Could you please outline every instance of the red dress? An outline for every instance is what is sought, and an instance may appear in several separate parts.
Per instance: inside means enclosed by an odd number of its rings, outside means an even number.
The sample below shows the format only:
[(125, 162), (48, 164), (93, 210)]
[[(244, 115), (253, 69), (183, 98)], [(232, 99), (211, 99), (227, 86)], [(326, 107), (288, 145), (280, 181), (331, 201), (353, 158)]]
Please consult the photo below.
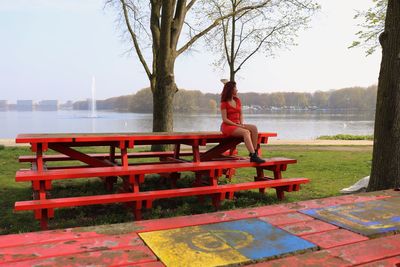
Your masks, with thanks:
[[(236, 103), (236, 107), (232, 107), (229, 103), (230, 102), (221, 102), (220, 109), (226, 109), (228, 119), (235, 123), (240, 123), (241, 106), (241, 102), (239, 98), (235, 97), (232, 99), (234, 99)], [(221, 132), (225, 135), (231, 135), (234, 130), (238, 128), (238, 126), (229, 125), (223, 122), (222, 121), (221, 128)]]

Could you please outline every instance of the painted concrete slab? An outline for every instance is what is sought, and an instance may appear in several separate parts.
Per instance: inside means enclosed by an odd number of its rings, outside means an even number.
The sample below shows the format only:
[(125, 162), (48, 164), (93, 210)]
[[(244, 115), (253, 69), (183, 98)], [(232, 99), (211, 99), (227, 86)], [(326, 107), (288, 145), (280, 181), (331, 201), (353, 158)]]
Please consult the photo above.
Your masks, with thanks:
[(357, 233), (367, 236), (373, 236), (393, 231), (400, 231), (400, 196), (387, 199), (356, 203), (334, 206), (323, 208), (304, 210), (300, 212), (316, 218), (344, 228)]
[(139, 234), (145, 242), (166, 266), (215, 266), (231, 264), (236, 264), (278, 256), (284, 254), (317, 248), (312, 243), (290, 234), (270, 224), (258, 219), (247, 219), (228, 222), (189, 227), (177, 229), (158, 231), (143, 233)]

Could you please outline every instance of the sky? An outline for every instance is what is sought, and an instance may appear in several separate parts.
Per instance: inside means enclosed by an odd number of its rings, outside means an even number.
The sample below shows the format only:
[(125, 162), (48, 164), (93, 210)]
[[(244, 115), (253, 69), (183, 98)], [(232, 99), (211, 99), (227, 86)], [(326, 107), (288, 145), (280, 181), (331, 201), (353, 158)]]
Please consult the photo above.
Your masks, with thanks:
[[(104, 8), (104, 0), (0, 0), (0, 99), (7, 100), (11, 103), (19, 99), (31, 99), (35, 101), (54, 99), (64, 102), (68, 100), (84, 100), (91, 96), (92, 76), (96, 78), (96, 99), (103, 99), (116, 96), (131, 94), (150, 85), (142, 67), (134, 53), (129, 53), (130, 43), (121, 38), (121, 30), (118, 26), (116, 12), (111, 8)], [(366, 57), (363, 48), (348, 49), (358, 30), (357, 21), (353, 19), (356, 10), (365, 10), (372, 6), (372, 0), (316, 0), (323, 8), (313, 18), (309, 29), (298, 33), (297, 45), (289, 50), (280, 50), (273, 59), (259, 54), (249, 61), (240, 72), (237, 80), (239, 92), (253, 92), (268, 93), (281, 91), (302, 92), (314, 92), (356, 86), (369, 86), (377, 83), (381, 58), (380, 49), (371, 56)], [(210, 53), (199, 43), (188, 53), (182, 55), (176, 60), (175, 74), (176, 82), (179, 88), (215, 93), (219, 93), (222, 88), (221, 78), (226, 78), (228, 71), (214, 68), (215, 55)]]

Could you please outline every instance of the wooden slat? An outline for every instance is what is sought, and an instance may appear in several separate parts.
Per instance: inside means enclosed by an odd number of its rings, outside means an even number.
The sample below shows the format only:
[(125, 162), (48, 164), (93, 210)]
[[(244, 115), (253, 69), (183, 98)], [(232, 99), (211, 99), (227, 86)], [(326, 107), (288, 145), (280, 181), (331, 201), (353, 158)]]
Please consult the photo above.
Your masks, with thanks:
[[(175, 140), (205, 139), (214, 139), (218, 140), (225, 139), (232, 139), (232, 137), (226, 136), (219, 132), (195, 132), (185, 133), (181, 132), (167, 133), (162, 133), (71, 133), (49, 134), (19, 134), (16, 139), (16, 143), (36, 143), (69, 142), (84, 142), (107, 141), (128, 141), (132, 140), (136, 141)], [(259, 137), (274, 137), (278, 135), (275, 133), (259, 133)]]
[[(164, 157), (171, 157), (175, 154), (174, 153), (173, 151), (166, 151), (162, 152), (138, 152), (128, 153), (128, 158), (153, 158)], [(58, 155), (44, 155), (43, 157), (43, 161), (64, 161), (75, 160), (70, 157), (66, 155), (60, 154), (56, 154)], [(19, 158), (19, 162), (32, 162), (36, 161), (36, 156), (32, 155), (27, 155), (29, 156), (20, 156)], [(103, 160), (109, 158), (109, 154), (105, 153), (101, 153), (97, 154), (88, 154), (89, 156), (94, 158)], [(192, 156), (192, 152), (182, 152), (178, 155), (181, 156)], [(120, 153), (116, 153), (114, 157), (118, 159), (122, 157)], [(203, 152), (205, 151), (200, 151)]]
[(77, 197), (41, 200), (23, 201), (15, 203), (15, 211), (53, 208), (68, 207), (102, 204), (126, 202), (167, 198), (188, 196), (197, 195), (205, 195), (217, 193), (233, 192), (251, 189), (276, 187), (307, 183), (310, 181), (306, 178), (292, 178), (288, 179), (273, 180), (253, 182), (215, 186), (209, 186), (189, 188), (174, 189), (153, 191), (134, 193), (124, 193), (104, 195)]
[(311, 242), (317, 245), (322, 248), (326, 249), (349, 244), (353, 243), (357, 243), (363, 241), (368, 240), (368, 238), (364, 236), (355, 233), (344, 229), (335, 229), (337, 230), (328, 231), (321, 233), (312, 234), (308, 235), (302, 236), (302, 238)]
[(128, 235), (118, 235), (100, 236), (89, 238), (79, 238), (67, 241), (56, 241), (44, 243), (32, 244), (15, 247), (0, 248), (0, 253), (3, 257), (0, 257), (0, 264), (6, 262), (8, 263), (21, 260), (35, 259), (71, 255), (99, 250), (107, 250), (132, 247), (143, 247), (144, 243), (137, 234), (132, 234)]
[(132, 246), (119, 249), (103, 250), (99, 249), (94, 251), (74, 254), (62, 256), (46, 258), (37, 258), (28, 260), (24, 260), (8, 263), (4, 263), (8, 266), (18, 267), (35, 266), (67, 266), (71, 267), (92, 266), (144, 266), (142, 267), (151, 266), (164, 266), (157, 261), (157, 258), (147, 246)]
[[(353, 266), (370, 263), (370, 266), (394, 266), (392, 265), (378, 265), (381, 260), (384, 264), (386, 259), (400, 255), (400, 235), (395, 235), (393, 236), (388, 236), (369, 240), (362, 242), (345, 245), (325, 250), (288, 257), (267, 262), (264, 262), (252, 265), (254, 267), (264, 267), (268, 266), (272, 267), (277, 266), (294, 266), (298, 267), (317, 266), (333, 266), (337, 267), (342, 266)], [(378, 263), (372, 263), (376, 261)]]
[(119, 176), (137, 174), (149, 174), (171, 172), (181, 172), (194, 171), (213, 170), (231, 168), (258, 167), (264, 167), (291, 164), (298, 162), (294, 159), (282, 158), (269, 158), (263, 163), (259, 164), (253, 163), (248, 160), (229, 160), (205, 162), (197, 162), (161, 164), (143, 165), (123, 167), (104, 167), (80, 168), (64, 170), (60, 169), (55, 170), (33, 171), (17, 171), (16, 176), (16, 181), (49, 180), (80, 178), (94, 177)]

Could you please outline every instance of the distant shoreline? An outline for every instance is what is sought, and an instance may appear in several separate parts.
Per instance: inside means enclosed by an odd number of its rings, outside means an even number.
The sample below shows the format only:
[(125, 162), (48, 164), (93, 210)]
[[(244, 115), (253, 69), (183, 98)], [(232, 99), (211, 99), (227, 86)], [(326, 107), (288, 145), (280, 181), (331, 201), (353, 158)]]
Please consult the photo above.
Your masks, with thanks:
[[(372, 146), (374, 141), (366, 140), (317, 140), (313, 139), (307, 140), (285, 140), (270, 138), (268, 144), (271, 145), (288, 145), (311, 146)], [(16, 144), (14, 139), (0, 139), (0, 144), (8, 147), (17, 146), (28, 146), (28, 144)]]

